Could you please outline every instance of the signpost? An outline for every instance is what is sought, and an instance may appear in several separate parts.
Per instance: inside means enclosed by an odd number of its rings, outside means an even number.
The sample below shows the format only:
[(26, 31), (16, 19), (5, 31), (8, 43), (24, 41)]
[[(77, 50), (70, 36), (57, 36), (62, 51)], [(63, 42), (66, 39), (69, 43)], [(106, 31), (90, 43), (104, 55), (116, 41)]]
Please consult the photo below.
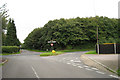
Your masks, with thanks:
[(56, 43), (56, 41), (50, 40), (52, 41), (48, 41), (48, 43)]
[(53, 46), (53, 43), (51, 43), (51, 46)]
[(51, 52), (53, 49), (54, 43), (55, 43), (57, 42), (52, 40), (47, 42), (50, 43), (51, 47)]

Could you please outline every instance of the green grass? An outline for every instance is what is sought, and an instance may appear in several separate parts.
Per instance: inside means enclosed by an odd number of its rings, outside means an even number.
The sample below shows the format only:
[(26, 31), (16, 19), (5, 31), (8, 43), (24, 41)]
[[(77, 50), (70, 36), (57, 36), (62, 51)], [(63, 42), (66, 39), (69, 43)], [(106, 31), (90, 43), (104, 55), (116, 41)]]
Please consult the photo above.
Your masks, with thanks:
[[(58, 50), (56, 51), (67, 52), (73, 52), (80, 51), (84, 51), (95, 50), (93, 49), (66, 49), (64, 50)], [(26, 49), (30, 51), (41, 52), (48, 52), (46, 51), (38, 50), (30, 49)]]
[(11, 55), (16, 54), (20, 54), (20, 52), (16, 52), (18, 53), (4, 53), (0, 54), (1, 55)]
[(61, 54), (65, 53), (64, 52), (58, 51), (56, 53), (48, 52), (40, 54), (40, 56), (53, 56)]
[(2, 63), (0, 63), (0, 66), (2, 66)]
[(69, 50), (61, 50), (59, 51), (66, 52), (72, 52), (83, 51), (89, 51), (93, 49), (71, 49)]
[(118, 75), (119, 77), (120, 75), (120, 67), (117, 71)]
[(6, 63), (0, 63), (0, 67), (4, 65)]
[(97, 54), (96, 51), (90, 51), (86, 53), (84, 54)]
[(4, 63), (0, 63), (0, 68), (3, 64), (4, 66)]
[(83, 51), (88, 51), (92, 49), (73, 49), (69, 50), (60, 50), (55, 52), (57, 53), (47, 52), (40, 54), (40, 56), (53, 56), (61, 54), (68, 52), (72, 52)]

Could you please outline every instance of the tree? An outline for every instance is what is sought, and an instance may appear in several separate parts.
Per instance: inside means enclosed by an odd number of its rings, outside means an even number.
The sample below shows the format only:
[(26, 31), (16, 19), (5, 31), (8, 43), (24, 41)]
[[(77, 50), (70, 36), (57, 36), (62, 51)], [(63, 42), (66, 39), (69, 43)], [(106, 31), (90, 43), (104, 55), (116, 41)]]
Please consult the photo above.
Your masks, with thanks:
[(7, 28), (7, 24), (8, 20), (6, 18), (10, 15), (7, 14), (8, 10), (6, 10), (6, 4), (5, 4), (1, 7), (0, 8), (0, 22), (2, 23), (0, 23), (2, 27), (2, 32), (1, 30), (2, 34), (2, 45), (5, 45), (5, 41), (6, 37), (5, 31)]
[(95, 16), (97, 17), (83, 18), (78, 18), (80, 17), (68, 19), (62, 19), (64, 18), (57, 20), (58, 19), (52, 20), (51, 20), (47, 23), (43, 26), (45, 27), (35, 29), (32, 31), (24, 41), (24, 46), (25, 44), (26, 48), (34, 49), (38, 49), (42, 50), (49, 49), (50, 47), (50, 46), (47, 42), (51, 40), (55, 40), (56, 42), (54, 46), (57, 49), (63, 49), (67, 48), (71, 49), (75, 48), (90, 48), (95, 46), (96, 42), (96, 27), (100, 28), (99, 29), (99, 42), (102, 43), (112, 43), (116, 42), (116, 39), (118, 39), (118, 34), (116, 33), (118, 25), (117, 19), (112, 19), (107, 17), (103, 17)]
[(14, 23), (14, 20), (13, 19), (9, 19), (8, 28), (7, 30), (6, 41), (5, 40), (6, 44), (4, 45), (9, 46), (19, 46), (20, 44), (20, 42), (17, 37), (16, 32), (16, 27)]

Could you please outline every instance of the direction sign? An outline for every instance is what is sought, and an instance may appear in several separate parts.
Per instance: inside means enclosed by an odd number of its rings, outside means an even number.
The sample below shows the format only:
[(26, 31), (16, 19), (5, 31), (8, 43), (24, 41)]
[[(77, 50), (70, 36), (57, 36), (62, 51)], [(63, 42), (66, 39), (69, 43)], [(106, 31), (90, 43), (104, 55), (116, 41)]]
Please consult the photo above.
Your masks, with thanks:
[(48, 41), (48, 43), (56, 43), (56, 41)]

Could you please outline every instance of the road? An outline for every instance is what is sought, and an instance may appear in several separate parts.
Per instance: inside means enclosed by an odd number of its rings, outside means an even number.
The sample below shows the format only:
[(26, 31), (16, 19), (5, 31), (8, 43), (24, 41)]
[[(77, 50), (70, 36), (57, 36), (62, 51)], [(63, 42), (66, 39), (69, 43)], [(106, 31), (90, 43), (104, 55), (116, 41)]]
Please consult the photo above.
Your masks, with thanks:
[(87, 51), (73, 52), (72, 52), (56, 56), (45, 57), (41, 57), (38, 55), (42, 53), (38, 52), (35, 52), (31, 51), (23, 50), (21, 54), (12, 55), (8, 56), (2, 56), (8, 59), (8, 62), (3, 65), (2, 70), (2, 77), (5, 78), (110, 78), (115, 77), (108, 74), (105, 72), (101, 71), (96, 68), (88, 66), (83, 63), (80, 58), (80, 55), (84, 54)]

